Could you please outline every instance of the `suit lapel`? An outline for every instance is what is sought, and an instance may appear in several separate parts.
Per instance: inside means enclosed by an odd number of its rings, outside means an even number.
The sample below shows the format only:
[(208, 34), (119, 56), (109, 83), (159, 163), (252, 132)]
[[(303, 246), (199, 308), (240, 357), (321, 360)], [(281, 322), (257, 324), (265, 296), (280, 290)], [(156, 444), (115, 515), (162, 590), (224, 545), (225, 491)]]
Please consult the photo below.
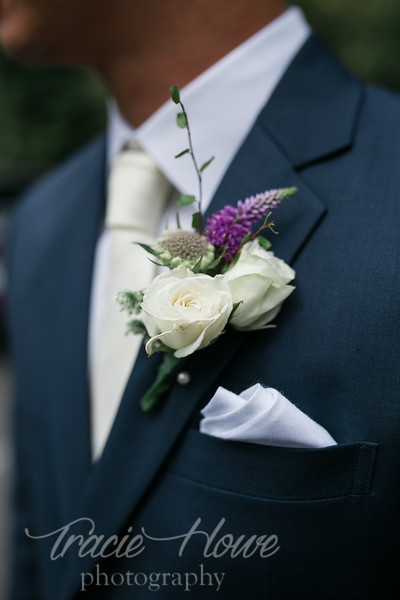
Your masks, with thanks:
[(296, 254), (324, 214), (325, 208), (321, 200), (307, 186), (274, 141), (268, 136), (258, 120), (233, 162), (227, 174), (217, 192), (208, 213), (213, 212), (221, 208), (226, 204), (235, 204), (238, 200), (269, 189), (294, 186), (298, 187), (298, 193), (284, 203), (274, 211), (273, 216), (279, 236), (269, 235), (275, 254), (288, 262), (292, 262)]
[[(240, 344), (242, 338), (233, 332), (229, 332), (217, 343), (190, 357), (185, 365), (185, 369), (192, 375), (191, 385), (185, 386), (175, 384), (167, 400), (159, 409), (144, 413), (140, 407), (140, 398), (154, 380), (159, 361), (155, 357), (147, 358), (143, 350), (138, 358), (124, 394), (118, 414), (101, 459), (92, 472), (86, 487), (80, 512), (80, 516), (89, 517), (94, 521), (97, 533), (109, 537), (120, 531), (128, 521), (186, 425), (196, 405), (203, 396), (211, 397), (214, 390), (214, 382), (218, 375), (227, 365)], [(66, 600), (72, 596), (79, 582), (79, 573), (91, 571), (99, 559), (89, 557), (73, 559), (60, 590), (60, 600)], [(87, 537), (88, 531), (87, 524), (84, 532)]]
[(208, 215), (228, 204), (234, 204), (239, 200), (267, 189), (290, 186), (298, 186), (298, 193), (275, 210), (272, 216), (281, 235), (272, 238), (273, 250), (276, 255), (288, 262), (292, 262), (323, 216), (326, 209), (316, 190), (311, 190), (302, 175), (302, 170), (318, 162), (346, 151), (352, 144), (364, 89), (363, 85), (343, 69), (334, 56), (316, 34), (312, 34), (288, 69), (229, 168), (207, 212)]
[(364, 98), (365, 86), (341, 66), (337, 59), (325, 45), (318, 35), (313, 33), (295, 58), (259, 117), (257, 122), (276, 142), (295, 169), (300, 170), (322, 160), (340, 153), (351, 147), (355, 134), (361, 105)]
[[(360, 85), (354, 82), (337, 64), (316, 36), (312, 36), (289, 69), (270, 102), (261, 114), (228, 171), (216, 194), (208, 213), (250, 195), (273, 187), (298, 186), (300, 192), (275, 211), (274, 218), (280, 234), (272, 240), (274, 253), (287, 261), (292, 262), (324, 215), (325, 207), (314, 191), (309, 189), (300, 174), (300, 169), (331, 154), (345, 150), (351, 144), (360, 97)], [(214, 345), (190, 357), (185, 366), (192, 376), (191, 384), (186, 387), (175, 385), (168, 399), (160, 409), (145, 414), (140, 410), (139, 399), (154, 380), (158, 364), (157, 357), (147, 359), (143, 352), (139, 357), (129, 381), (115, 422), (102, 457), (94, 468), (85, 491), (80, 513), (95, 520), (97, 532), (109, 536), (121, 530), (133, 513), (201, 400), (210, 397), (215, 389), (218, 376), (227, 365), (243, 339), (242, 334), (229, 332)], [(76, 560), (67, 578), (61, 598), (68, 598), (75, 590), (78, 573), (92, 568), (95, 561), (89, 558)], [(338, 124), (337, 114), (345, 116)], [(338, 103), (345, 103), (338, 112)]]

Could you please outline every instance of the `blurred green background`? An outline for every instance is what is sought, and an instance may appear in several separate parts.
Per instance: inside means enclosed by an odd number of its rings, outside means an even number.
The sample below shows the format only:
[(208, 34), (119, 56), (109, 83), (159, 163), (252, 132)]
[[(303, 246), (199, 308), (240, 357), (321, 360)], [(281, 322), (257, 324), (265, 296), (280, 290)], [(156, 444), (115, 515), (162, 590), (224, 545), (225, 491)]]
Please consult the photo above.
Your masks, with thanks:
[(104, 88), (94, 73), (78, 69), (62, 68), (25, 68), (12, 62), (1, 52), (0, 57), (0, 196), (4, 203), (38, 174), (63, 158), (105, 126), (105, 114)]
[[(104, 88), (95, 74), (82, 70), (62, 68), (30, 69), (15, 65), (0, 52), (0, 207), (6, 203), (36, 175), (59, 161), (104, 127), (106, 117)], [(347, 65), (366, 80), (400, 91), (400, 71), (399, 67), (400, 45), (400, 4), (398, 0), (306, 0), (300, 0), (297, 4), (303, 8), (309, 21), (323, 36)]]

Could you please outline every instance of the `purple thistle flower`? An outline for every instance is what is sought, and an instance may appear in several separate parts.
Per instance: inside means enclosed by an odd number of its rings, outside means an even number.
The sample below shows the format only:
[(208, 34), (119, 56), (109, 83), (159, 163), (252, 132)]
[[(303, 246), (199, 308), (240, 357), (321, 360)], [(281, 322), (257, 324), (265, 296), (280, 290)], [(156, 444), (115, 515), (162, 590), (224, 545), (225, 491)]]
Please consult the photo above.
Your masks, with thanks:
[(251, 225), (264, 217), (280, 204), (285, 199), (293, 195), (297, 191), (296, 187), (270, 190), (247, 198), (243, 201), (239, 200), (236, 207), (229, 205), (213, 214), (207, 221), (207, 226), (205, 235), (209, 242), (218, 247), (222, 248), (226, 248), (225, 262), (229, 262), (236, 254), (244, 237), (251, 232)]

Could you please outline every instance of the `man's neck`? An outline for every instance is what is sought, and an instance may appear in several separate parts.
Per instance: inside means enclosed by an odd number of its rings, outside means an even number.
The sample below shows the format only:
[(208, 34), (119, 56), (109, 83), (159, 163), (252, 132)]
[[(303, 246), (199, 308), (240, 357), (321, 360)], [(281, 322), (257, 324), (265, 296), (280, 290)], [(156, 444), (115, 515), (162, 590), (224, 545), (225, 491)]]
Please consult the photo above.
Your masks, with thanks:
[(194, 9), (195, 3), (191, 3), (182, 14), (177, 15), (175, 19), (161, 14), (161, 10), (152, 18), (151, 27), (144, 28), (143, 37), (139, 37), (133, 48), (129, 44), (122, 45), (103, 63), (97, 66), (103, 75), (125, 118), (131, 125), (137, 127), (159, 108), (168, 99), (170, 85), (177, 85), (183, 87), (264, 26), (276, 19), (287, 8), (282, 0), (244, 4), (240, 2), (230, 4), (230, 10), (222, 11), (220, 6), (213, 12), (209, 7), (208, 12), (202, 13)]

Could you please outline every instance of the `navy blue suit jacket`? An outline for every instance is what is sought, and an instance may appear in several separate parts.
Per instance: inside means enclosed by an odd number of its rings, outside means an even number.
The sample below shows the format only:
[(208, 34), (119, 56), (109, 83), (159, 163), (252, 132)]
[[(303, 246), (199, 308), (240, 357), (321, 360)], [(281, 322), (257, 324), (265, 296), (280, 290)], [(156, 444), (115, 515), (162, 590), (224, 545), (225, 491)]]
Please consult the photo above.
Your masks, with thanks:
[[(189, 596), (202, 598), (216, 592), (202, 571), (225, 574), (217, 597), (235, 599), (250, 597), (278, 600), (373, 600), (399, 597), (398, 558), (400, 491), (399, 309), (400, 137), (400, 99), (393, 94), (368, 87), (346, 72), (314, 34), (296, 57), (232, 163), (213, 200), (210, 211), (267, 188), (297, 185), (299, 193), (276, 210), (274, 219), (281, 234), (273, 239), (275, 253), (292, 264), (296, 271), (296, 288), (276, 320), (277, 329), (246, 334), (229, 333), (218, 343), (188, 358), (191, 385), (175, 385), (161, 409), (145, 414), (139, 408), (139, 399), (152, 381), (159, 361), (139, 355), (103, 456), (93, 468), (90, 460), (87, 354), (88, 310), (94, 252), (104, 212), (104, 140), (96, 141), (31, 190), (17, 212), (9, 252), (10, 278), (10, 319), (17, 380), (16, 432), (18, 477), (17, 482), (16, 565), (14, 599), (69, 600), (78, 595), (88, 598), (145, 598), (154, 593), (149, 588), (150, 574), (167, 573), (156, 597), (167, 598), (187, 595), (176, 574), (193, 573), (199, 577)], [(325, 449), (290, 449), (220, 441), (198, 433), (199, 411), (220, 384), (238, 393), (256, 382), (276, 388), (330, 432), (339, 445)], [(55, 536), (32, 541), (24, 531), (41, 536), (82, 517), (93, 519), (98, 535), (138, 535), (143, 527), (151, 537), (166, 538), (188, 533), (199, 517), (197, 528), (178, 555), (183, 538), (166, 541), (145, 540), (145, 549), (137, 557), (77, 557), (78, 540), (57, 561), (48, 558)], [(228, 547), (243, 534), (242, 541), (265, 535), (280, 550), (263, 558), (260, 548), (248, 557)], [(72, 525), (70, 533), (88, 535), (89, 520)], [(93, 574), (93, 586), (82, 592), (82, 573)], [(127, 581), (127, 572), (143, 574)]]

